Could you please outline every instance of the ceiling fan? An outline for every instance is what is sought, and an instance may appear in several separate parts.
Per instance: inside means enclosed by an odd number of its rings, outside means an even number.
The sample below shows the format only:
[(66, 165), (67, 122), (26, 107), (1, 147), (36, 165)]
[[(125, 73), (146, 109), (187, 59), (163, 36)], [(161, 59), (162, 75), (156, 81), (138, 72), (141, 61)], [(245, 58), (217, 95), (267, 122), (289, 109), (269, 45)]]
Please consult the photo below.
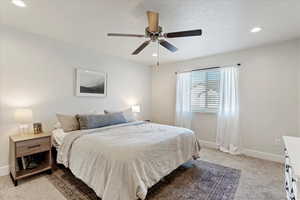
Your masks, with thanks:
[(173, 45), (164, 39), (167, 38), (190, 37), (191, 36), (201, 36), (202, 34), (202, 30), (200, 29), (184, 31), (165, 33), (163, 33), (163, 30), (161, 26), (159, 26), (159, 13), (151, 11), (147, 11), (148, 23), (148, 27), (146, 27), (144, 35), (140, 34), (130, 34), (114, 33), (110, 33), (106, 34), (109, 36), (126, 37), (127, 37), (150, 38), (147, 40), (138, 47), (132, 54), (132, 55), (136, 55), (140, 53), (143, 49), (149, 45), (151, 41), (156, 42), (167, 49), (172, 52), (176, 52), (178, 49)]

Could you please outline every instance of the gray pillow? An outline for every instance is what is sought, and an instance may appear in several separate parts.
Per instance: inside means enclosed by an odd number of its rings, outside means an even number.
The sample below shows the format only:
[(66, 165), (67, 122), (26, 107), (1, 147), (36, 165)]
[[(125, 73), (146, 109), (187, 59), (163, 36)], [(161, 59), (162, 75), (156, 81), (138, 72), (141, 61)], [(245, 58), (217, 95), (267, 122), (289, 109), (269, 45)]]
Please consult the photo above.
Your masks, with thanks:
[(124, 123), (128, 122), (127, 121), (124, 117), (122, 113), (118, 112), (120, 113), (114, 113), (103, 115), (77, 115), (77, 119), (78, 119), (80, 125), (80, 129), (89, 129), (98, 128), (106, 126), (114, 125)]
[[(117, 111), (120, 112), (121, 112), (126, 120), (128, 121), (126, 122), (131, 122), (136, 121), (136, 119), (133, 113), (131, 108), (128, 108), (128, 109), (121, 111)], [(116, 111), (114, 111), (104, 110), (104, 113), (107, 114), (116, 113)]]

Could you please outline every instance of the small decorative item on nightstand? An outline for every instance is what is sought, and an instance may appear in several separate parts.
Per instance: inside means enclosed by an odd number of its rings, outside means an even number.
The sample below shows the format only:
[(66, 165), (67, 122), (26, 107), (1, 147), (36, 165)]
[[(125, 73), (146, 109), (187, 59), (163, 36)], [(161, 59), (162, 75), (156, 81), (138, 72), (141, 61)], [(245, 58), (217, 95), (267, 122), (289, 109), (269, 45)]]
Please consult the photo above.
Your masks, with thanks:
[(39, 134), (43, 132), (42, 129), (42, 124), (40, 123), (34, 123), (33, 126), (34, 134)]
[(42, 172), (47, 171), (51, 173), (52, 171), (51, 143), (51, 134), (41, 133), (39, 134), (31, 134), (10, 136), (9, 153), (10, 175), (13, 181), (15, 186), (17, 186), (19, 180), (33, 175)]

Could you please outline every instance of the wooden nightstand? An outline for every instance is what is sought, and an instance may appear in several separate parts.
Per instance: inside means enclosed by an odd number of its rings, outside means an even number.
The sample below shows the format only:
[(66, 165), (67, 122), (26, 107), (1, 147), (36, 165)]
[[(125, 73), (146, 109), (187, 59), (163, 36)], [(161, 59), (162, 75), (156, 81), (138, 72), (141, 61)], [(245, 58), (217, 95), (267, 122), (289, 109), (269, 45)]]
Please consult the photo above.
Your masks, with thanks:
[[(10, 175), (13, 181), (15, 186), (17, 186), (19, 180), (33, 175), (42, 172), (47, 171), (51, 173), (52, 171), (51, 142), (51, 134), (41, 133), (43, 134), (38, 134), (16, 135), (10, 137), (9, 159), (10, 167)], [(35, 168), (29, 169), (23, 169), (17, 164), (20, 163), (20, 159), (28, 157), (29, 156), (39, 156), (38, 164)]]

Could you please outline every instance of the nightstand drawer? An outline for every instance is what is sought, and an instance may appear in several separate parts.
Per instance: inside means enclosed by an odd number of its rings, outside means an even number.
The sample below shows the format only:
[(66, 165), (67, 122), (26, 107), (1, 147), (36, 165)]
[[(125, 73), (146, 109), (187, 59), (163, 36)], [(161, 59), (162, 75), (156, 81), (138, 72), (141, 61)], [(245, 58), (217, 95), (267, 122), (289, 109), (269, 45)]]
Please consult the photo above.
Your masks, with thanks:
[(50, 150), (51, 148), (51, 146), (50, 137), (44, 137), (46, 138), (42, 138), (30, 140), (18, 142), (16, 144), (16, 157), (20, 157), (37, 153)]

